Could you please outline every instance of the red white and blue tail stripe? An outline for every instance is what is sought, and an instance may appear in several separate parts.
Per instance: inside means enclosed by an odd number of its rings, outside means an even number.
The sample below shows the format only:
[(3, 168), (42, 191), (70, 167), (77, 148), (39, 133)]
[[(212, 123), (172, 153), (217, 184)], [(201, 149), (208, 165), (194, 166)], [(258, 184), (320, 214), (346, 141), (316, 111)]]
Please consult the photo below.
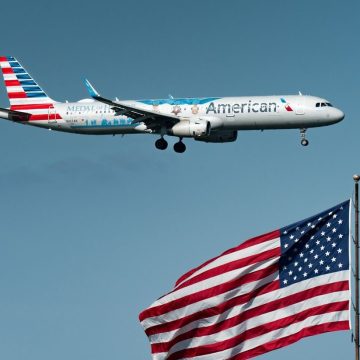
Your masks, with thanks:
[(55, 101), (49, 97), (30, 75), (13, 56), (0, 56), (0, 64), (10, 104), (10, 110), (20, 111), (32, 114), (29, 120), (48, 120), (51, 118), (59, 120), (60, 116), (49, 109), (54, 109), (54, 105)]

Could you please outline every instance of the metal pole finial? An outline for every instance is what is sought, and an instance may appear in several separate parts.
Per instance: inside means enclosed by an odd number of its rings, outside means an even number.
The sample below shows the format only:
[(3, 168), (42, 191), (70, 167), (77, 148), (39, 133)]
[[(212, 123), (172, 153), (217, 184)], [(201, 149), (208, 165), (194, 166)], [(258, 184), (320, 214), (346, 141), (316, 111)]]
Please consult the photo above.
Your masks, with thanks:
[(356, 174), (354, 174), (353, 177), (353, 179), (356, 183), (359, 182), (360, 178), (360, 175)]

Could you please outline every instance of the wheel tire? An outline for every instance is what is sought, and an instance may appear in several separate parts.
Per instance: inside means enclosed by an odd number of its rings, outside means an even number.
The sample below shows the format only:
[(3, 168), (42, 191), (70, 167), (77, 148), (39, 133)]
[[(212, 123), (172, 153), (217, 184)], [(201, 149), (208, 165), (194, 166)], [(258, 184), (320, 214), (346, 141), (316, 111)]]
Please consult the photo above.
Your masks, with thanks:
[(184, 143), (180, 141), (174, 144), (174, 151), (178, 153), (184, 153), (186, 149), (186, 147)]
[(156, 139), (155, 146), (156, 148), (160, 150), (165, 150), (168, 146), (168, 144), (166, 140), (162, 138), (161, 138), (157, 140)]
[(301, 145), (304, 146), (308, 146), (309, 145), (309, 141), (306, 139), (302, 139), (301, 141)]

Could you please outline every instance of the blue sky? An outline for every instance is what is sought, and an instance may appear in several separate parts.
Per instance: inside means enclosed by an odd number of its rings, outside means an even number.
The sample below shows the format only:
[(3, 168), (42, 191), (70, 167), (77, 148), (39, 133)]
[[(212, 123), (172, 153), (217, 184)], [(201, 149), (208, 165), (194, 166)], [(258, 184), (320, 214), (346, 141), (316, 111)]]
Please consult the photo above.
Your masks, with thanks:
[[(0, 121), (0, 211), (1, 225), (0, 258), (0, 358), (9, 360), (118, 359), (151, 359), (148, 341), (138, 321), (138, 313), (171, 288), (178, 277), (189, 269), (248, 238), (300, 220), (334, 205), (352, 196), (353, 187), (352, 174), (360, 171), (358, 146), (359, 122), (357, 114), (359, 88), (358, 1), (264, 1), (106, 1), (95, 4), (83, 1), (50, 3), (42, 0), (34, 2), (21, 0), (3, 5), (1, 53), (16, 56), (50, 96), (59, 101), (76, 100), (88, 97), (82, 79), (87, 76), (103, 95), (123, 99), (177, 97), (294, 94), (300, 92), (324, 97), (346, 112), (346, 119), (338, 125), (308, 131), (309, 148), (300, 147), (298, 130), (255, 132), (240, 132), (236, 144), (204, 144), (187, 140), (188, 151), (181, 156), (170, 149), (162, 153), (154, 149), (154, 136), (84, 136), (53, 132)], [(350, 332), (339, 332), (306, 339), (292, 346), (264, 355), (261, 359), (348, 358), (354, 356)], [(5, 89), (0, 87), (0, 105), (8, 106)]]

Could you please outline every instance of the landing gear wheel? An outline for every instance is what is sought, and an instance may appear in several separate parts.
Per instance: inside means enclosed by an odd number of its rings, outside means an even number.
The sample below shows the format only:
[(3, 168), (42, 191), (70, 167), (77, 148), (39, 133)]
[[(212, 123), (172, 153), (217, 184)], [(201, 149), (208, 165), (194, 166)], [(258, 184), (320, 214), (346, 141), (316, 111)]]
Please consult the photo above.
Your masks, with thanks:
[(306, 139), (302, 139), (301, 141), (301, 145), (304, 146), (308, 146), (309, 145), (309, 141)]
[(303, 146), (307, 146), (309, 145), (309, 141), (306, 138), (306, 130), (308, 129), (302, 128), (304, 129), (300, 129), (301, 145)]
[(164, 150), (168, 147), (168, 143), (167, 142), (164, 138), (159, 138), (161, 139), (156, 140), (155, 145), (156, 148), (160, 150)]
[(186, 147), (184, 143), (180, 140), (180, 141), (174, 144), (174, 151), (178, 153), (184, 153), (186, 149)]

